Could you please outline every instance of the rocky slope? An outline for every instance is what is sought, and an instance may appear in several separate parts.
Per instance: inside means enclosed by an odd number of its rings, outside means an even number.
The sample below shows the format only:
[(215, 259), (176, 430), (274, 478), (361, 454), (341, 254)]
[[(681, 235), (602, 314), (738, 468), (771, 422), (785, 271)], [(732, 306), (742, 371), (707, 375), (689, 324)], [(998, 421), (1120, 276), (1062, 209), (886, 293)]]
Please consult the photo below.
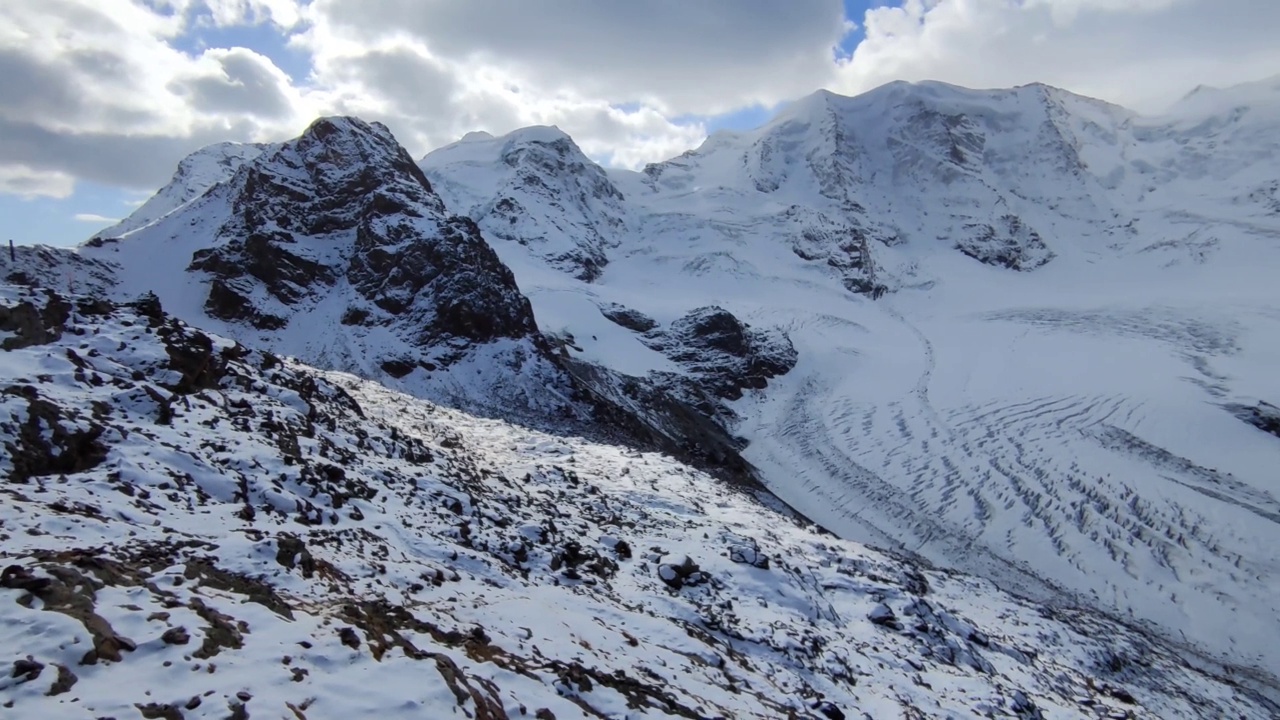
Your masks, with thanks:
[(1278, 707), (1189, 667), (1156, 641), (1090, 613), (1029, 605), (980, 580), (921, 567), (803, 527), (669, 458), (539, 432), (442, 408), (349, 375), (324, 373), (195, 329), (167, 315), (155, 297), (128, 305), (0, 283), (0, 307), (9, 313), (26, 304), (48, 319), (40, 332), (10, 328), (0, 370), (0, 494), (0, 647), (8, 670), (0, 681), (0, 705), (21, 717), (256, 718), (260, 717), (687, 718), (1024, 717), (1269, 717)]

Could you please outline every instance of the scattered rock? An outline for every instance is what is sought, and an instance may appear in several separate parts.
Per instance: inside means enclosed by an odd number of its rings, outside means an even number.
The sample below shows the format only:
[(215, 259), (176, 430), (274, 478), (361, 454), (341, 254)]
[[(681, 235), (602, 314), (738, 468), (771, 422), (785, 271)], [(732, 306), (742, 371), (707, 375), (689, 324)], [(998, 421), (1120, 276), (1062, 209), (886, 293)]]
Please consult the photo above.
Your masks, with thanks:
[(340, 640), (342, 644), (349, 647), (354, 650), (358, 650), (361, 644), (361, 642), (354, 628), (350, 627), (342, 627), (338, 632)]
[(283, 533), (276, 538), (277, 547), (276, 562), (285, 567), (291, 569), (300, 568), (304, 578), (310, 579), (315, 573), (316, 566), (315, 560), (303, 541), (295, 535), (287, 533)]
[(812, 709), (820, 713), (829, 720), (846, 720), (846, 715), (840, 708), (828, 701), (819, 701), (811, 705)]
[(885, 604), (881, 603), (876, 606), (867, 616), (870, 621), (875, 624), (883, 627), (887, 627), (896, 630), (902, 630), (902, 626), (893, 610)]
[(46, 694), (50, 696), (60, 695), (69, 691), (78, 681), (78, 677), (68, 668), (64, 665), (60, 664), (55, 665), (58, 671), (57, 677)]
[(665, 584), (674, 589), (679, 589), (686, 586), (694, 586), (706, 583), (709, 579), (708, 575), (700, 570), (699, 565), (687, 556), (678, 564), (666, 563), (658, 565), (658, 576)]
[(184, 720), (185, 717), (181, 709), (176, 704), (169, 704), (149, 703), (145, 705), (141, 704), (135, 704), (135, 706), (145, 720)]
[(730, 547), (730, 560), (736, 563), (748, 564), (761, 569), (769, 569), (770, 565), (768, 556), (760, 551), (758, 547), (753, 545), (734, 545)]
[(10, 677), (15, 678), (21, 678), (20, 682), (31, 682), (38, 678), (46, 665), (35, 660), (32, 656), (28, 655), (25, 659), (21, 659), (14, 662), (12, 671)]

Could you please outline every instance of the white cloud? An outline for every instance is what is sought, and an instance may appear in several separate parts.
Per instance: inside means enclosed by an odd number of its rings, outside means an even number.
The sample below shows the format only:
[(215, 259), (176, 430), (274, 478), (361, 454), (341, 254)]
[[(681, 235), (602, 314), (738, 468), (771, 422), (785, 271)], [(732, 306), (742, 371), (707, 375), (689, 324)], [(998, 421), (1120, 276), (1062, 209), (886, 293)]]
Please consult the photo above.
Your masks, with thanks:
[(287, 29), (297, 25), (301, 19), (301, 11), (298, 3), (293, 0), (203, 0), (199, 4), (204, 6), (215, 24), (222, 27), (246, 24), (257, 24), (269, 22), (279, 27)]
[[(163, 183), (182, 155), (212, 141), (277, 140), (296, 135), (316, 114), (354, 114), (387, 123), (415, 156), (477, 129), (499, 134), (530, 124), (557, 124), (595, 158), (630, 167), (676, 155), (705, 137), (705, 115), (793, 99), (821, 87), (852, 94), (894, 79), (937, 79), (974, 87), (999, 87), (1041, 81), (1146, 110), (1170, 100), (1198, 84), (1229, 85), (1280, 70), (1280, 47), (1271, 36), (1280, 23), (1280, 3), (1251, 0), (902, 0), (869, 10), (862, 18), (844, 18), (841, 0), (732, 0), (600, 2), (596, 0), (309, 0), (3, 0), (0, 11), (0, 192), (65, 197), (78, 179), (142, 189)], [(273, 30), (311, 61), (310, 73), (282, 73), (262, 48), (192, 47), (194, 24), (219, 26), (217, 37), (235, 37), (235, 27), (252, 23)], [(857, 21), (866, 37), (851, 55), (837, 59), (834, 48)]]
[[(415, 26), (412, 17), (400, 22), (370, 21), (381, 5), (361, 6), (359, 13), (341, 2), (319, 2), (309, 8), (308, 29), (299, 41), (312, 53), (314, 85), (332, 112), (350, 113), (386, 123), (414, 155), (419, 155), (477, 129), (499, 134), (532, 124), (557, 125), (572, 135), (588, 154), (630, 167), (666, 158), (701, 141), (706, 131), (699, 122), (678, 123), (652, 105), (638, 102), (628, 95), (602, 96), (583, 90), (573, 75), (546, 87), (533, 83), (529, 73), (514, 73), (494, 58), (450, 57), (434, 49), (423, 36), (405, 33), (404, 28)], [(343, 21), (344, 12), (359, 20)]]
[(0, 165), (22, 165), (32, 173), (61, 174), (118, 185), (154, 186), (166, 178), (182, 155), (212, 141), (277, 139), (296, 133), (315, 113), (286, 75), (260, 54), (244, 49), (211, 49), (193, 56), (174, 47), (194, 9), (189, 3), (146, 3), (128, 0), (8, 0), (0, 6), (0, 100)]
[(839, 92), (858, 93), (889, 81), (935, 79), (972, 87), (1004, 87), (1040, 81), (1144, 111), (1160, 109), (1198, 84), (1228, 85), (1264, 77), (1280, 70), (1280, 45), (1274, 40), (1274, 29), (1280, 26), (1280, 3), (1247, 0), (909, 0), (901, 5), (868, 9), (863, 22), (866, 36), (849, 60), (842, 62), (838, 80), (831, 87)]
[(832, 73), (832, 50), (846, 31), (841, 0), (700, 0), (691, 3), (668, 0), (632, 0), (626, 3), (585, 0), (422, 2), (415, 0), (314, 0), (308, 11), (318, 31), (313, 47), (324, 53), (327, 40), (341, 39), (351, 43), (374, 44), (395, 36), (412, 36), (444, 61), (471, 68), (486, 68), (527, 90), (548, 95), (566, 91), (614, 103), (643, 103), (666, 114), (717, 113), (756, 103), (768, 105), (812, 91)]
[(107, 225), (120, 222), (120, 218), (113, 218), (93, 213), (77, 213), (72, 216), (75, 221), (105, 225)]
[(74, 191), (75, 179), (71, 174), (53, 172), (41, 172), (22, 165), (14, 164), (0, 164), (0, 193), (17, 195), (26, 199), (32, 199), (38, 197), (47, 197), (60, 199), (69, 197)]

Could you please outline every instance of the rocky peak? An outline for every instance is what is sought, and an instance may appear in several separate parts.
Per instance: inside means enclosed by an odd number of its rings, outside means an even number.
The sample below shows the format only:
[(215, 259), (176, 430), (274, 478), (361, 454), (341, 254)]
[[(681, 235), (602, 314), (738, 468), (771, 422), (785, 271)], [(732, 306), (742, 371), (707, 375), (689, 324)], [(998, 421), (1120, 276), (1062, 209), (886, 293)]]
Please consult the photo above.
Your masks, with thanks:
[[(545, 393), (558, 382), (531, 312), (512, 275), (469, 218), (451, 216), (423, 173), (386, 126), (345, 116), (318, 119), (298, 138), (272, 147), (240, 165), (233, 175), (166, 217), (116, 242), (96, 241), (81, 249), (86, 256), (117, 261), (133, 293), (153, 287), (168, 307), (203, 309), (203, 313), (183, 312), (194, 323), (206, 317), (221, 321), (225, 332), (325, 366), (391, 381), (400, 380), (425, 395), (462, 404), (496, 395), (450, 380), (449, 366), (484, 355), (494, 377), (484, 377), (485, 387), (514, 386), (499, 368), (522, 365)], [(163, 278), (186, 272), (195, 283), (169, 282)], [(535, 389), (517, 388), (525, 403), (535, 403)], [(499, 340), (507, 342), (501, 349), (486, 347)]]
[(346, 117), (318, 119), (298, 139), (283, 144), (275, 151), (246, 166), (235, 179), (240, 191), (235, 199), (233, 223), (225, 229), (232, 232), (264, 224), (275, 225), (286, 231), (311, 235), (322, 235), (352, 229), (365, 214), (409, 211), (440, 218), (445, 214), (444, 205), (432, 190), (429, 182), (385, 126)]
[[(450, 225), (443, 204), (421, 171), (385, 126), (352, 118), (319, 118), (299, 137), (244, 167), (230, 184), (230, 216), (217, 233), (222, 243), (195, 252), (190, 268), (213, 275), (206, 309), (223, 320), (242, 320), (262, 329), (278, 329), (286, 325), (291, 308), (303, 298), (318, 296), (344, 276), (361, 295), (385, 314), (398, 316), (415, 304), (419, 292), (449, 270), (448, 248), (462, 251), (464, 266), (480, 273), (493, 273), (513, 289), (515, 283), (495, 268), (496, 259), (469, 227)], [(253, 294), (262, 290), (274, 302), (265, 307)], [(466, 237), (465, 249), (451, 240)]]

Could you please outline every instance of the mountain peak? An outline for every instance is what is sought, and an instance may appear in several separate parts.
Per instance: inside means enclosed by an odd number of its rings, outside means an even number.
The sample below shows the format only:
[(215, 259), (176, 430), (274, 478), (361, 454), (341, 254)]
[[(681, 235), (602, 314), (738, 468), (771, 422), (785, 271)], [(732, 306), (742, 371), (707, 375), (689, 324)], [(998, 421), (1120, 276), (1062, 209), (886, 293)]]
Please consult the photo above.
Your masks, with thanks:
[(507, 143), (520, 142), (529, 142), (552, 143), (565, 140), (573, 142), (571, 137), (557, 126), (534, 125), (522, 128), (513, 131), (504, 136)]
[(378, 122), (367, 122), (357, 117), (351, 116), (325, 116), (315, 119), (302, 134), (302, 139), (311, 136), (321, 140), (326, 140), (337, 135), (349, 134), (358, 135), (371, 135), (395, 141), (389, 129), (384, 125)]
[(626, 231), (622, 195), (602, 168), (587, 156), (568, 134), (554, 126), (533, 126), (516, 130), (501, 137), (459, 141), (426, 155), (420, 163), (436, 183), (449, 206), (475, 220), (489, 240), (508, 241), (537, 251), (551, 266), (586, 280), (598, 278), (608, 261), (608, 249), (618, 246), (618, 238)]

